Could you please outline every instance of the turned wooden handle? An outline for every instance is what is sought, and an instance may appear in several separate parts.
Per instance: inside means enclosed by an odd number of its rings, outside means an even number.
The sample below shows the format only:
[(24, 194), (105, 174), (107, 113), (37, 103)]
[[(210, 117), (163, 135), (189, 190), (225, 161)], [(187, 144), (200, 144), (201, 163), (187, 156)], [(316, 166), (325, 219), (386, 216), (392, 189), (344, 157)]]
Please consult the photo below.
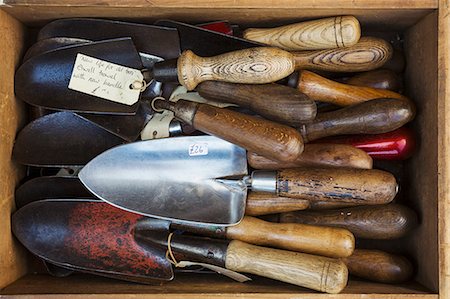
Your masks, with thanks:
[(404, 96), (389, 90), (370, 88), (372, 87), (358, 86), (345, 84), (330, 80), (308, 71), (300, 71), (297, 86), (298, 90), (307, 95), (313, 100), (318, 101), (325, 102), (340, 106), (347, 106), (356, 104), (379, 98), (389, 98), (407, 100), (409, 100)]
[(362, 72), (376, 69), (382, 66), (392, 57), (393, 49), (391, 45), (383, 39), (372, 37), (362, 37), (359, 42), (349, 47), (343, 48), (324, 50), (309, 51), (291, 52), (294, 56), (296, 70), (305, 69), (319, 71), (342, 72)]
[(317, 110), (315, 102), (307, 96), (293, 88), (277, 84), (265, 84), (259, 85), (239, 84), (215, 81), (208, 81), (200, 84), (196, 89), (202, 97), (216, 101), (232, 103), (251, 110), (268, 119), (289, 125), (296, 126), (309, 122), (315, 118)]
[(361, 32), (359, 21), (354, 16), (340, 16), (309, 21), (273, 28), (262, 29), (254, 28), (247, 29), (243, 33), (244, 38), (274, 46), (287, 50), (310, 50), (325, 49), (347, 47), (357, 43), (360, 38)]
[(341, 109), (335, 111), (318, 114), (315, 120), (311, 123), (303, 125), (300, 129), (301, 134), (306, 142), (330, 136), (350, 134), (377, 134), (389, 132), (399, 128), (413, 119), (415, 115), (415, 108), (412, 102), (396, 99), (377, 99)]
[(355, 240), (353, 234), (349, 231), (345, 229), (292, 223), (275, 223), (264, 221), (254, 217), (249, 216), (245, 216), (241, 222), (237, 225), (228, 227), (226, 232), (227, 238), (246, 242), (252, 244), (272, 247), (289, 250), (337, 258), (350, 256), (353, 252), (355, 244)]
[(303, 142), (299, 132), (293, 128), (260, 118), (244, 114), (230, 110), (209, 105), (190, 102), (181, 100), (176, 103), (162, 100), (157, 100), (153, 103), (156, 108), (169, 110), (173, 111), (176, 117), (184, 122), (192, 125), (197, 129), (206, 133), (216, 136), (247, 149), (278, 161), (291, 161), (296, 160), (303, 150)]
[(309, 205), (309, 201), (300, 199), (285, 197), (280, 197), (275, 194), (271, 193), (261, 192), (252, 192), (250, 191), (247, 196), (245, 212), (246, 215), (255, 216), (263, 215), (286, 212), (307, 209)]
[(305, 224), (329, 226), (345, 228), (351, 231), (356, 237), (370, 239), (393, 239), (401, 237), (405, 235), (416, 226), (418, 221), (415, 212), (408, 208), (397, 204), (388, 204), (390, 205), (352, 207), (333, 210), (309, 211), (299, 211), (280, 214), (280, 222), (293, 223), (301, 223)]
[(280, 196), (299, 198), (314, 201), (347, 202), (371, 205), (387, 203), (392, 201), (397, 193), (398, 186), (394, 176), (387, 172), (374, 169), (369, 170), (361, 169), (337, 168), (313, 168), (307, 169), (298, 168), (294, 169), (288, 169), (279, 171), (277, 175), (277, 191)]
[(177, 65), (178, 75), (178, 81), (189, 90), (193, 89), (201, 82), (209, 80), (215, 80), (238, 83), (262, 84), (274, 82), (288, 76), (293, 72), (295, 67), (293, 56), (288, 52), (280, 49), (268, 47), (259, 47), (235, 51), (212, 57), (199, 57), (189, 50), (184, 51), (178, 59)]
[(307, 167), (344, 167), (366, 169), (371, 169), (373, 162), (371, 157), (365, 152), (350, 145), (336, 144), (305, 144), (303, 152), (296, 161), (287, 163), (288, 162), (280, 162), (272, 160), (252, 152), (247, 152), (247, 158), (249, 165), (253, 168), (258, 169), (275, 170), (288, 168)]
[(284, 250), (266, 248), (248, 244), (247, 243), (235, 240), (230, 242), (226, 252), (225, 263), (226, 268), (234, 271), (254, 274), (285, 282), (319, 291), (330, 293), (339, 293), (345, 288), (348, 278), (348, 270), (344, 263), (337, 259)]
[(387, 283), (402, 283), (411, 279), (413, 274), (413, 266), (409, 260), (402, 256), (392, 254), (378, 250), (355, 249), (354, 253), (349, 257), (341, 259), (347, 266), (350, 274), (376, 282)]
[(402, 84), (400, 76), (391, 70), (387, 69), (379, 69), (362, 73), (361, 73), (349, 78), (346, 78), (342, 81), (347, 84), (359, 86), (364, 86), (379, 89), (390, 90), (394, 92), (397, 92), (402, 89)]

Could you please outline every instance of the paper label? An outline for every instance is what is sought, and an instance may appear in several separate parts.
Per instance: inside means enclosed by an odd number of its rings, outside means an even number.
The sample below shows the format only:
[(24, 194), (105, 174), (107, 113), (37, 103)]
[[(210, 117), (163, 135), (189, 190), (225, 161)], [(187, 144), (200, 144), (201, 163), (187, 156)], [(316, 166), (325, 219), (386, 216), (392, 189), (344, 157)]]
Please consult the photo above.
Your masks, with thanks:
[(198, 156), (207, 155), (208, 153), (208, 144), (206, 143), (202, 143), (200, 144), (191, 144), (189, 147), (189, 156)]
[(78, 53), (75, 62), (68, 88), (74, 90), (111, 101), (128, 105), (132, 105), (139, 100), (140, 90), (129, 87), (134, 83), (138, 85), (144, 80), (141, 71), (116, 64)]

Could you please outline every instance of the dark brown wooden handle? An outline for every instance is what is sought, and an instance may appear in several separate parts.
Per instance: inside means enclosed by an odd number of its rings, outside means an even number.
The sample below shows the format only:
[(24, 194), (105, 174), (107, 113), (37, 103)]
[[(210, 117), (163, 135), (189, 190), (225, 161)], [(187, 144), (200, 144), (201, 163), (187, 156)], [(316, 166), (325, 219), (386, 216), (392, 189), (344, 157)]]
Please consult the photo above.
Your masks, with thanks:
[(245, 216), (239, 224), (227, 228), (226, 233), (227, 238), (246, 242), (252, 244), (272, 247), (289, 250), (337, 258), (350, 256), (353, 252), (355, 244), (355, 240), (353, 234), (349, 231), (345, 229), (292, 223), (277, 223), (269, 222), (250, 216)]
[(309, 201), (300, 199), (285, 197), (280, 197), (275, 194), (271, 193), (261, 192), (248, 192), (245, 211), (245, 215), (256, 216), (263, 215), (286, 212), (307, 209), (309, 205)]
[(174, 112), (175, 116), (182, 121), (194, 126), (197, 129), (206, 133), (216, 136), (247, 149), (247, 150), (252, 151), (279, 161), (292, 161), (296, 160), (303, 150), (303, 142), (299, 132), (293, 128), (270, 121), (222, 108), (181, 100), (176, 103), (162, 100), (158, 100), (154, 102), (155, 108), (170, 110)]
[(402, 256), (392, 254), (378, 250), (359, 249), (355, 249), (354, 253), (349, 257), (341, 259), (347, 266), (350, 274), (372, 281), (384, 283), (402, 283), (411, 279), (413, 274), (413, 266), (409, 260)]
[(292, 52), (294, 56), (296, 70), (305, 69), (319, 71), (344, 72), (362, 72), (372, 70), (382, 66), (392, 57), (393, 49), (391, 45), (383, 39), (372, 37), (362, 37), (359, 42), (349, 47), (326, 50)]
[(226, 252), (225, 263), (226, 268), (235, 271), (249, 273), (285, 282), (319, 291), (330, 293), (339, 293), (344, 289), (347, 283), (348, 275), (348, 270), (344, 263), (338, 259), (331, 258), (284, 250), (267, 248), (248, 244), (241, 241), (235, 240), (230, 242)]
[(299, 198), (314, 201), (347, 202), (371, 205), (387, 203), (392, 201), (397, 193), (398, 186), (394, 176), (387, 172), (373, 169), (371, 170), (338, 168), (307, 169), (297, 168), (295, 169), (288, 169), (279, 171), (277, 175), (277, 191), (280, 196)]
[(252, 152), (247, 152), (247, 160), (251, 167), (257, 169), (276, 170), (280, 169), (302, 167), (344, 167), (366, 169), (371, 169), (373, 162), (371, 157), (365, 152), (350, 145), (338, 144), (329, 144), (323, 143), (321, 144), (306, 144), (303, 152), (296, 161), (287, 163), (272, 160)]
[(417, 225), (417, 216), (414, 211), (404, 206), (396, 204), (388, 204), (390, 205), (352, 207), (333, 210), (309, 211), (299, 211), (280, 214), (280, 222), (293, 223), (298, 223), (329, 226), (345, 228), (351, 231), (356, 237), (370, 239), (393, 239), (401, 237), (405, 235)]
[(318, 114), (316, 118), (312, 123), (304, 125), (299, 129), (306, 142), (330, 136), (350, 134), (376, 134), (389, 132), (399, 128), (413, 119), (415, 115), (415, 108), (412, 102), (398, 99), (377, 99), (341, 109), (335, 111)]
[(389, 98), (407, 100), (407, 98), (399, 94), (389, 90), (377, 89), (369, 87), (345, 84), (330, 80), (308, 71), (300, 71), (298, 82), (298, 90), (304, 93), (314, 100), (317, 101), (325, 102), (340, 106), (348, 106), (379, 98)]
[(325, 49), (347, 47), (357, 43), (360, 38), (361, 31), (359, 22), (354, 16), (339, 16), (337, 17), (327, 18), (303, 22), (275, 28), (261, 29), (248, 29), (243, 32), (244, 38), (274, 46), (288, 50), (308, 50)]
[(360, 86), (364, 86), (379, 89), (390, 90), (394, 92), (399, 92), (402, 88), (402, 84), (400, 76), (393, 71), (388, 69), (378, 69), (376, 70), (370, 71), (358, 74), (352, 77), (346, 78), (343, 81), (344, 83), (352, 85)]
[(178, 81), (189, 90), (193, 89), (201, 82), (209, 80), (216, 80), (229, 82), (257, 84), (272, 83), (290, 75), (294, 70), (295, 66), (293, 56), (288, 52), (277, 48), (265, 47), (258, 47), (235, 51), (212, 57), (199, 57), (189, 50), (184, 51), (178, 59), (177, 65), (178, 73)]
[(202, 97), (221, 102), (233, 103), (245, 108), (249, 109), (268, 119), (289, 125), (296, 126), (309, 122), (315, 118), (317, 110), (315, 102), (305, 95), (297, 90), (289, 87), (277, 84), (266, 84), (260, 85), (238, 84), (215, 81), (208, 81), (200, 84), (196, 89)]

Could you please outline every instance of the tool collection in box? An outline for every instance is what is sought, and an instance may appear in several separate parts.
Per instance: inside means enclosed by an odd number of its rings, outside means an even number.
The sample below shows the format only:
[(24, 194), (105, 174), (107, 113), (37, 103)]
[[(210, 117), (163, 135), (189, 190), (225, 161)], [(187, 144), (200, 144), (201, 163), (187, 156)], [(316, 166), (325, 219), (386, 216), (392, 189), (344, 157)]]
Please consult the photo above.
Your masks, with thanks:
[(86, 18), (64, 19), (51, 22), (40, 30), (37, 41), (28, 51), (15, 77), (15, 93), (19, 99), (29, 104), (33, 119), (17, 135), (12, 158), (28, 167), (28, 177), (16, 191), (17, 212), (12, 217), (13, 233), (28, 250), (43, 260), (50, 274), (63, 277), (76, 271), (141, 283), (155, 283), (176, 279), (176, 273), (188, 268), (200, 272), (217, 272), (243, 283), (258, 275), (323, 292), (338, 293), (344, 289), (350, 277), (386, 283), (399, 283), (409, 281), (414, 273), (413, 262), (403, 255), (381, 250), (373, 245), (412, 234), (419, 222), (415, 211), (401, 203), (402, 161), (414, 154), (414, 132), (406, 126), (417, 114), (413, 101), (401, 94), (404, 62), (399, 44), (370, 34), (362, 36), (359, 22), (354, 16), (338, 16), (271, 28), (240, 28), (223, 21), (194, 25), (162, 19), (152, 25)]

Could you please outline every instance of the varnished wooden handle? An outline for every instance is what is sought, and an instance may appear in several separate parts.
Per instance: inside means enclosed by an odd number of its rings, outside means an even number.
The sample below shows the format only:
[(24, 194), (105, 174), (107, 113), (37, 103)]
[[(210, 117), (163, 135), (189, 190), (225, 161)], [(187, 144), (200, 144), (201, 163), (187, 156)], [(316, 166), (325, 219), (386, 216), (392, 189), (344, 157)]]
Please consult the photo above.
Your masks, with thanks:
[(392, 57), (393, 49), (391, 45), (383, 39), (371, 37), (362, 37), (359, 42), (349, 47), (343, 48), (324, 50), (308, 51), (292, 52), (295, 60), (295, 68), (298, 70), (303, 69), (319, 71), (344, 72), (362, 72), (372, 70), (382, 66)]
[(377, 99), (371, 101), (340, 109), (335, 111), (318, 114), (316, 118), (313, 122), (300, 127), (301, 134), (306, 142), (329, 136), (352, 134), (377, 134), (389, 132), (399, 128), (413, 119), (415, 115), (415, 108), (412, 102), (398, 99)]
[(330, 293), (339, 293), (345, 288), (348, 278), (348, 270), (344, 263), (337, 259), (284, 250), (273, 249), (247, 244), (247, 243), (235, 240), (230, 242), (226, 252), (225, 263), (226, 268), (232, 270), (239, 272), (251, 273), (319, 291)]
[(308, 71), (300, 71), (298, 82), (298, 90), (304, 93), (314, 100), (317, 101), (325, 102), (340, 106), (347, 106), (356, 104), (379, 98), (389, 98), (407, 100), (407, 98), (397, 93), (388, 90), (371, 88), (372, 87), (356, 86), (337, 82), (330, 80)]
[(215, 81), (208, 81), (200, 84), (196, 90), (205, 98), (221, 102), (233, 103), (251, 110), (268, 119), (289, 125), (296, 126), (309, 122), (315, 118), (317, 110), (315, 102), (305, 95), (297, 90), (289, 87), (277, 84), (265, 84), (259, 85), (239, 84)]
[(405, 235), (417, 225), (417, 216), (414, 211), (404, 206), (396, 204), (388, 204), (390, 205), (352, 207), (333, 210), (311, 211), (299, 211), (280, 214), (280, 222), (293, 223), (298, 223), (329, 226), (345, 228), (351, 231), (356, 237), (370, 239), (393, 239), (401, 237)]
[(248, 192), (245, 211), (245, 215), (256, 216), (263, 215), (286, 212), (307, 209), (309, 205), (309, 201), (300, 199), (285, 197), (280, 197), (275, 194), (271, 193), (261, 192)]
[(175, 103), (161, 100), (158, 100), (153, 104), (158, 108), (174, 111), (176, 117), (184, 122), (192, 125), (197, 129), (206, 133), (216, 136), (247, 149), (278, 161), (292, 161), (296, 160), (303, 150), (303, 142), (299, 132), (290, 127), (256, 117), (247, 115), (223, 108), (219, 108), (205, 104), (200, 104), (181, 100)]
[(343, 80), (343, 82), (351, 85), (362, 86), (370, 87), (380, 89), (390, 90), (394, 92), (397, 92), (402, 89), (402, 84), (400, 76), (393, 71), (388, 69), (378, 69), (376, 70), (370, 71), (358, 74), (352, 77), (347, 78)]
[(306, 144), (303, 152), (296, 161), (287, 163), (278, 162), (264, 157), (255, 153), (248, 152), (247, 157), (248, 162), (252, 168), (258, 169), (275, 170), (288, 168), (305, 167), (344, 167), (366, 169), (371, 169), (373, 162), (371, 157), (365, 152), (350, 145), (336, 144), (324, 144)]
[(274, 28), (262, 29), (251, 28), (244, 31), (243, 34), (244, 38), (274, 46), (287, 50), (311, 50), (347, 47), (357, 43), (360, 38), (361, 32), (359, 21), (354, 16), (340, 16), (303, 22)]
[(350, 274), (376, 282), (387, 283), (402, 283), (411, 279), (413, 274), (413, 266), (409, 260), (402, 256), (392, 254), (378, 250), (359, 249), (355, 249), (354, 253), (349, 257), (341, 259), (347, 266)]
[(179, 82), (189, 90), (193, 89), (201, 82), (209, 80), (215, 80), (238, 83), (262, 84), (274, 82), (288, 76), (293, 72), (295, 67), (293, 56), (288, 52), (280, 49), (268, 47), (259, 47), (235, 51), (212, 57), (199, 57), (189, 50), (184, 51), (178, 59), (177, 65)]
[(347, 202), (370, 205), (387, 203), (393, 200), (397, 192), (398, 186), (394, 176), (387, 172), (379, 170), (348, 169), (340, 168), (305, 169), (297, 168), (295, 169), (288, 169), (279, 171), (277, 175), (277, 189), (280, 196), (299, 198), (314, 201)]
[(339, 257), (348, 257), (353, 253), (355, 242), (353, 234), (349, 231), (345, 229), (292, 223), (275, 223), (264, 221), (254, 217), (249, 216), (245, 216), (241, 222), (237, 225), (228, 227), (226, 232), (227, 238), (246, 242), (252, 244), (272, 247), (318, 255), (338, 258)]

